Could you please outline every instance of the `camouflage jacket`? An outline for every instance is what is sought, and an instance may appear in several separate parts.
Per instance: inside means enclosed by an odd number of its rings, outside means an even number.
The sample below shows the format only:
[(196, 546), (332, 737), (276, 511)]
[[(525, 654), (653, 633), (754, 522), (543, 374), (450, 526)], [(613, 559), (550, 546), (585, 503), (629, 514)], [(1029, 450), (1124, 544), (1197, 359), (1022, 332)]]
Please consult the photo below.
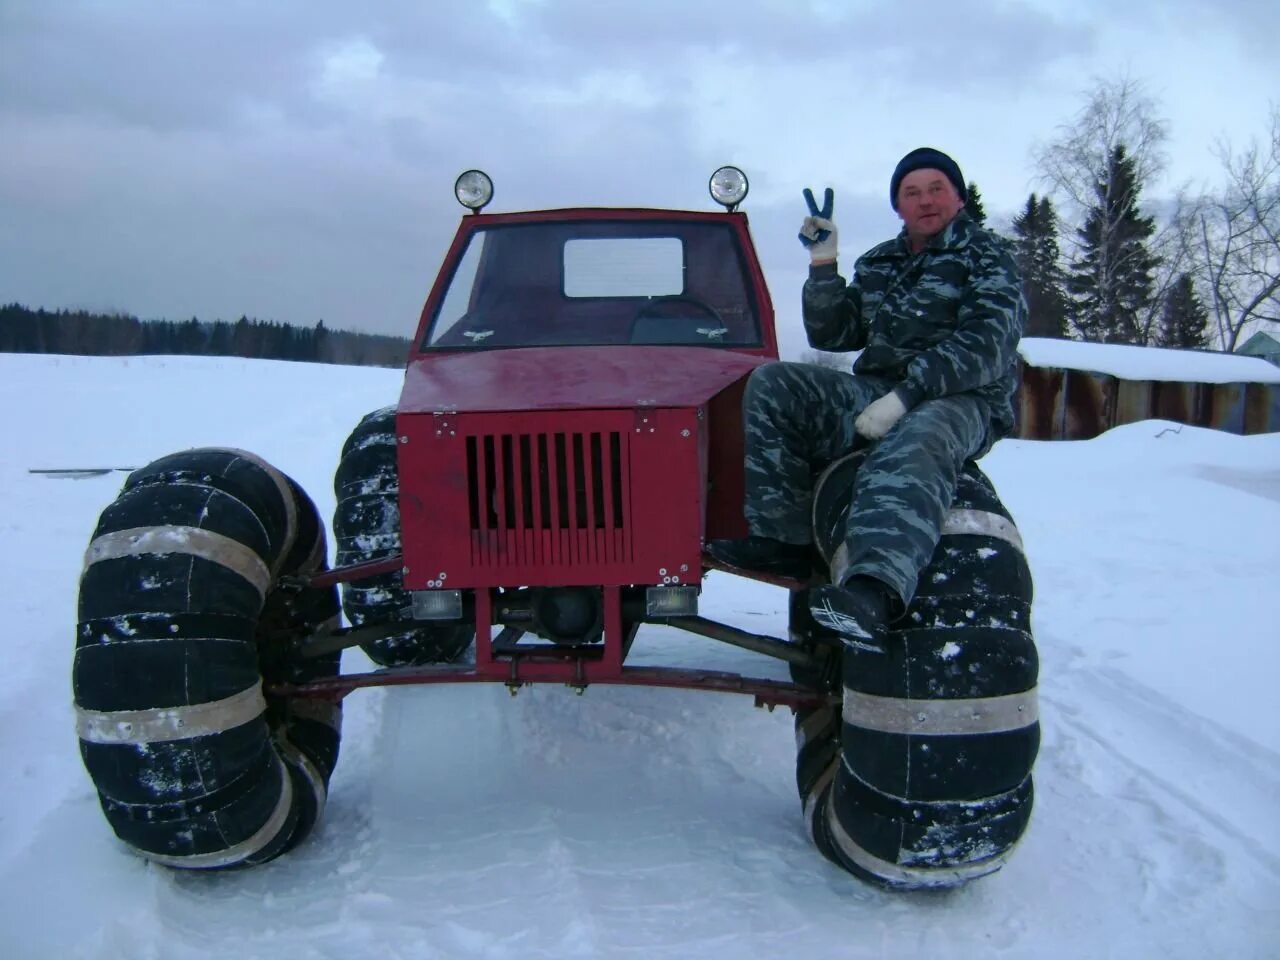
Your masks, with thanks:
[(926, 400), (971, 391), (986, 402), (991, 412), (992, 440), (1011, 431), (1014, 421), (1012, 401), (1017, 384), (1017, 345), (1028, 315), (1021, 275), (1007, 240), (978, 226), (964, 210), (918, 254), (910, 253), (905, 234), (873, 248), (855, 262), (853, 279), (847, 285), (833, 264), (813, 267), (803, 289), (803, 318), (810, 345), (820, 350), (837, 351), (863, 350), (853, 365), (854, 372), (884, 376), (900, 381), (894, 389), (909, 409)]

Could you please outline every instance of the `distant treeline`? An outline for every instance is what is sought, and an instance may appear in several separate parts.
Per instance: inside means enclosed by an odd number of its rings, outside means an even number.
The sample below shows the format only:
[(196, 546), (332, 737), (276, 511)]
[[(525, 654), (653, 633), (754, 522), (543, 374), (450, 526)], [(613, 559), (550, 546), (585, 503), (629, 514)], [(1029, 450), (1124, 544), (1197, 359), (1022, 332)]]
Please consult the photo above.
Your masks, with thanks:
[(32, 310), (16, 303), (0, 307), (0, 352), (68, 354), (106, 356), (186, 354), (190, 355), (227, 356), (357, 365), (401, 367), (404, 363), (411, 343), (405, 338), (328, 329), (321, 320), (313, 327), (299, 327), (288, 324), (240, 317), (238, 321), (201, 321), (194, 317), (187, 321), (143, 320), (128, 314), (102, 314), (79, 311)]

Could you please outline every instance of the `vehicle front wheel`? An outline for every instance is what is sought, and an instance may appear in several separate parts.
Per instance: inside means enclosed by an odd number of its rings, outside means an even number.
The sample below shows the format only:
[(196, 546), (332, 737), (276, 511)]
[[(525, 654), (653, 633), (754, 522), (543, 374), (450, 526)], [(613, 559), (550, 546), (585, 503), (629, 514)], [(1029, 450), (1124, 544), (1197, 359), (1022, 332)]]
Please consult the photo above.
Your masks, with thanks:
[(326, 568), (325, 533), (314, 506), (300, 487), (280, 471), (243, 450), (195, 449), (162, 458), (130, 475), (117, 499), (103, 511), (87, 552), (80, 586), (73, 686), (82, 759), (98, 791), (103, 812), (119, 838), (145, 857), (169, 866), (210, 869), (263, 863), (293, 847), (305, 837), (322, 813), (339, 746), (342, 707), (336, 700), (275, 696), (271, 688), (337, 675), (340, 653), (306, 660), (297, 655), (299, 639), (338, 618), (336, 589), (295, 589), (288, 581)]

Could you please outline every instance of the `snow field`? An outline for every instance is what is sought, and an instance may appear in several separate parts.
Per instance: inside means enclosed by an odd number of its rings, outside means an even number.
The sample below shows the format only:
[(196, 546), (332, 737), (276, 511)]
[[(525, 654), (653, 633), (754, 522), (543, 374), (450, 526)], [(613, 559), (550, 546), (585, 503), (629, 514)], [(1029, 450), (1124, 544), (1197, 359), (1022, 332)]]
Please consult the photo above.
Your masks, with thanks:
[[(483, 685), (356, 692), (347, 700), (343, 748), (323, 822), (295, 853), (258, 869), (209, 876), (147, 866), (114, 841), (78, 756), (69, 682), (78, 574), (93, 525), (125, 474), (75, 480), (32, 476), (30, 467), (135, 466), (189, 446), (226, 445), (250, 449), (295, 477), (331, 518), (331, 476), (342, 441), (362, 414), (397, 399), (400, 372), (228, 359), (0, 356), (0, 533), (10, 616), (0, 700), (0, 759), (10, 778), (0, 806), (0, 958), (301, 958), (762, 957), (1271, 957), (1280, 953), (1280, 837), (1274, 812), (1280, 791), (1280, 732), (1271, 691), (1280, 659), (1274, 583), (1280, 564), (1280, 436), (1237, 437), (1159, 422), (1138, 423), (1079, 444), (1004, 441), (982, 462), (1020, 526), (1035, 577), (1043, 736), (1032, 827), (1004, 870), (959, 891), (895, 896), (866, 887), (821, 859), (804, 838), (793, 780), (794, 743), (789, 712), (756, 710), (743, 696), (593, 686), (581, 698), (558, 686), (532, 686), (512, 700), (504, 688)], [(632, 662), (707, 666), (782, 678), (785, 665), (672, 630), (644, 628)], [(703, 591), (703, 614), (762, 633), (785, 636), (785, 592), (716, 573)], [(346, 672), (369, 668), (361, 653), (347, 653)]]

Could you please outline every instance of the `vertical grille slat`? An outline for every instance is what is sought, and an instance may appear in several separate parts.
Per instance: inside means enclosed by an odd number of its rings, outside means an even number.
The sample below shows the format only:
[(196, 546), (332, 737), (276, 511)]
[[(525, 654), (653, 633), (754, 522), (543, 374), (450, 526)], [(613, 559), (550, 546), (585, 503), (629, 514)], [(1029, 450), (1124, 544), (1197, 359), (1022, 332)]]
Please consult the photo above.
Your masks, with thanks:
[(594, 564), (600, 561), (596, 552), (596, 515), (594, 494), (596, 474), (593, 456), (595, 434), (578, 435), (581, 439), (582, 487), (581, 496), (584, 503), (586, 520), (580, 536), (584, 546), (587, 562)]
[(527, 466), (530, 483), (525, 487), (526, 499), (526, 516), (529, 522), (527, 541), (533, 562), (539, 564), (545, 563), (545, 554), (540, 510), (541, 504), (541, 462), (538, 455), (537, 438), (526, 434), (521, 437), (522, 455)]
[(555, 529), (558, 548), (557, 563), (564, 565), (572, 563), (570, 544), (572, 522), (570, 510), (573, 499), (571, 476), (571, 468), (568, 445), (564, 434), (558, 433), (554, 435), (555, 457), (554, 468), (557, 481), (556, 516), (556, 525)]
[(627, 477), (629, 435), (622, 431), (585, 431), (569, 432), (479, 434), (466, 437), (468, 504), (473, 563), (480, 567), (586, 566), (621, 563), (630, 559), (631, 543)]
[(548, 478), (549, 488), (548, 505), (549, 536), (551, 544), (550, 563), (562, 563), (563, 547), (561, 532), (561, 499), (564, 485), (563, 476), (559, 467), (560, 462), (556, 437), (545, 438), (548, 452)]
[(513, 525), (508, 520), (506, 513), (507, 508), (508, 464), (503, 435), (493, 437), (493, 452), (492, 469), (494, 478), (492, 487), (488, 492), (491, 505), (491, 520), (496, 553), (503, 555), (509, 554), (511, 550), (509, 535)]
[(613, 455), (612, 437), (608, 437), (601, 445), (602, 450), (601, 495), (602, 493), (601, 508), (602, 515), (607, 521), (600, 533), (600, 539), (604, 556), (608, 562), (616, 562), (618, 558), (616, 554), (614, 540), (610, 526), (616, 527), (616, 515), (612, 505), (616, 494), (613, 488), (613, 472), (616, 459)]
[(494, 485), (493, 460), (493, 441), (491, 437), (482, 437), (478, 445), (478, 468), (477, 475), (479, 482), (472, 485), (479, 505), (478, 543), (479, 547), (479, 564), (485, 566), (490, 565), (493, 547), (494, 525), (491, 521), (492, 501), (492, 492)]
[(585, 471), (582, 456), (582, 434), (575, 433), (570, 436), (570, 467), (571, 473), (570, 488), (572, 492), (571, 507), (572, 528), (570, 533), (572, 562), (576, 564), (589, 564), (590, 560), (585, 550), (584, 532), (587, 527), (585, 503)]
[(617, 517), (618, 522), (614, 532), (617, 549), (622, 559), (628, 561), (632, 559), (629, 531), (632, 527), (630, 472), (630, 453), (629, 434), (612, 434), (618, 441), (619, 453), (615, 472), (620, 510)]
[[(468, 508), (470, 528), (473, 532), (471, 540), (471, 562), (474, 567), (481, 564), (480, 547), (480, 539), (476, 534), (481, 530), (480, 499), (479, 485), (471, 481), (468, 485)], [(465, 442), (468, 478), (474, 478), (483, 474), (479, 464), (477, 437), (467, 437)]]

